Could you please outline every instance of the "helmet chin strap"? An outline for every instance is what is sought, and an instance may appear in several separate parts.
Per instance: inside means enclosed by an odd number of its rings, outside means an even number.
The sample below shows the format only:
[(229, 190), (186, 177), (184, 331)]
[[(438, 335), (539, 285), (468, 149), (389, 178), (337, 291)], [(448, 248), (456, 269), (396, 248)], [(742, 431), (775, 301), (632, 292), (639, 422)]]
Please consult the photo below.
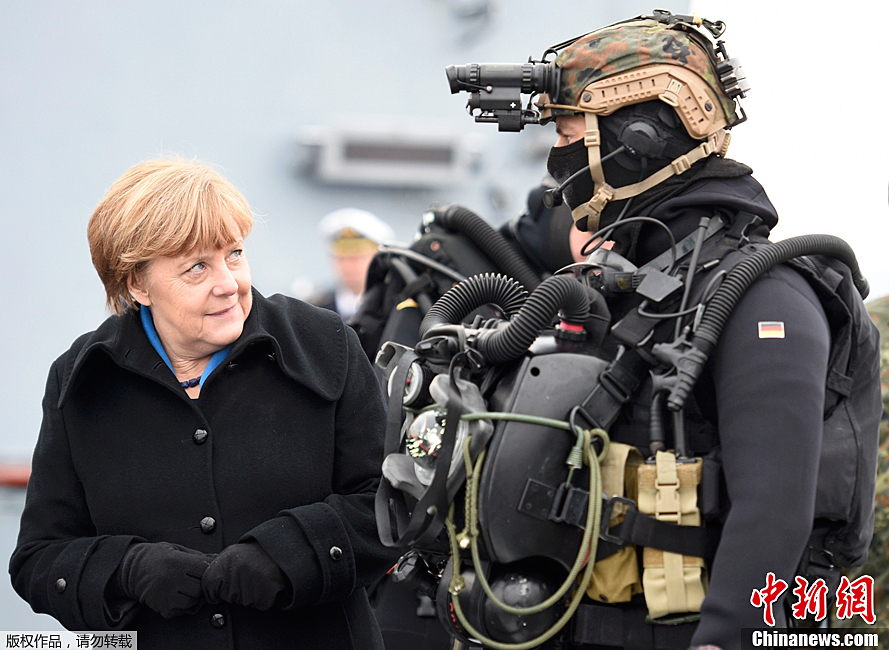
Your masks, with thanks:
[(609, 201), (619, 201), (634, 197), (657, 185), (675, 175), (680, 175), (690, 169), (693, 164), (713, 154), (724, 156), (729, 144), (730, 134), (724, 129), (720, 129), (706, 138), (699, 146), (680, 156), (667, 165), (641, 181), (633, 184), (616, 188), (609, 185), (605, 179), (601, 159), (601, 135), (598, 126), (598, 118), (595, 113), (581, 108), (585, 117), (585, 126), (584, 143), (587, 148), (594, 193), (588, 202), (572, 210), (572, 217), (575, 223), (587, 218), (587, 231), (597, 231), (601, 214)]

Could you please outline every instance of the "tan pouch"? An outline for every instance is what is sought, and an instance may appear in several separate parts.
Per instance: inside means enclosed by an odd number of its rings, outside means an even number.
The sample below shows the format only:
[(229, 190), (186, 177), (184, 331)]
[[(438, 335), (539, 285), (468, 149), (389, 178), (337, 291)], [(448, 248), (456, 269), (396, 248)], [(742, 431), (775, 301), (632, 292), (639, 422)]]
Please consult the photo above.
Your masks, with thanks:
[[(634, 594), (642, 593), (642, 585), (639, 574), (636, 549), (634, 545), (630, 545), (596, 563), (586, 593), (591, 599), (606, 603), (628, 602)], [(641, 456), (634, 446), (611, 442), (608, 454), (601, 465), (603, 495), (607, 497), (619, 496), (636, 499), (636, 469), (642, 462)], [(614, 526), (623, 521), (627, 506), (621, 503), (615, 503), (609, 525)]]
[[(658, 452), (654, 463), (643, 464), (638, 470), (638, 508), (641, 513), (653, 516), (659, 520), (683, 525), (701, 526), (701, 518), (697, 503), (697, 487), (701, 479), (702, 459), (677, 464), (673, 452)], [(657, 618), (671, 614), (699, 612), (707, 586), (706, 569), (702, 558), (681, 555), (646, 547), (643, 551), (643, 570), (642, 583), (650, 617)]]

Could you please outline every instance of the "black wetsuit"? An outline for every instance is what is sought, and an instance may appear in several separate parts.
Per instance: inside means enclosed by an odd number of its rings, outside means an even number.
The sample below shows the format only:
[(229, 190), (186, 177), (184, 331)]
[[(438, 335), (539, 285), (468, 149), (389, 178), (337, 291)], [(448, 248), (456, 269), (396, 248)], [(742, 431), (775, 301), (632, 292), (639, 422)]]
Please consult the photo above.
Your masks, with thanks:
[[(790, 584), (812, 528), (830, 337), (827, 319), (813, 288), (796, 270), (780, 265), (759, 278), (736, 304), (694, 392), (702, 415), (716, 426), (726, 481), (729, 510), (724, 514), (721, 540), (711, 568), (710, 583), (692, 643), (717, 645), (726, 650), (739, 649), (744, 628), (764, 627), (763, 611), (750, 605), (752, 591), (764, 588), (768, 572)], [(682, 192), (646, 212), (667, 225), (678, 240), (692, 232), (702, 216), (712, 217), (717, 211), (753, 213), (762, 219), (761, 235), (777, 223), (777, 214), (761, 187), (749, 174), (733, 178), (714, 178), (697, 181)], [(669, 240), (661, 228), (645, 225), (639, 232), (632, 258), (640, 266), (668, 248)], [(761, 330), (761, 323), (781, 323), (784, 338), (766, 338), (773, 330)], [(773, 607), (778, 627), (787, 625), (780, 599)]]

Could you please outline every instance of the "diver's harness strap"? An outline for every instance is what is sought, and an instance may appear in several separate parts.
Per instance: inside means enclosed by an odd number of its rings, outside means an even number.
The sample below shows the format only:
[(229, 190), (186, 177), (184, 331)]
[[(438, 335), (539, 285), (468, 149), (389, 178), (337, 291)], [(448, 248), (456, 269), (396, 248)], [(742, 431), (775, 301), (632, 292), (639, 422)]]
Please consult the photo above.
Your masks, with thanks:
[[(719, 541), (720, 533), (718, 529), (687, 526), (660, 520), (639, 512), (635, 501), (624, 497), (603, 498), (601, 518), (602, 524), (597, 560), (603, 559), (629, 544), (658, 549), (663, 551), (700, 557), (709, 560), (713, 559)], [(571, 524), (583, 529), (589, 497), (589, 492), (581, 488), (563, 485), (558, 490), (547, 518), (553, 521)], [(608, 523), (617, 504), (625, 506), (624, 520), (619, 524), (609, 527)]]
[[(429, 295), (430, 292), (437, 289), (437, 285), (428, 272), (424, 272), (407, 282), (401, 292), (398, 293), (395, 300), (397, 310), (404, 308), (405, 301), (414, 300), (414, 305), (419, 306), (417, 299), (422, 295)], [(428, 306), (423, 311), (424, 315), (428, 310)]]
[(669, 623), (654, 623), (648, 618), (644, 606), (638, 603), (602, 605), (584, 601), (575, 612), (571, 629), (571, 643), (613, 647), (627, 650), (668, 650), (688, 647), (699, 620), (699, 615), (672, 618)]
[(585, 411), (590, 414), (590, 420), (597, 426), (607, 430), (615, 420), (623, 408), (630, 400), (653, 364), (648, 359), (644, 358), (635, 350), (624, 348), (621, 353), (602, 373), (597, 384), (582, 406)]

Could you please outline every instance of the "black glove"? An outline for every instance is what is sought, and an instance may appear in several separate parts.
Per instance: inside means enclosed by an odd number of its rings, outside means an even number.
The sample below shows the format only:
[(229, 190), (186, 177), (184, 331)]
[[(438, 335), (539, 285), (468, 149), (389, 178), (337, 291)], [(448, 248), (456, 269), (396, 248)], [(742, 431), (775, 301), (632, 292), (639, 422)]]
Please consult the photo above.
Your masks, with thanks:
[(196, 611), (202, 602), (201, 578), (213, 557), (200, 552), (165, 542), (152, 543), (136, 543), (130, 547), (121, 562), (116, 574), (116, 587), (121, 595), (139, 601), (165, 618), (169, 618)]
[(273, 607), (279, 597), (282, 605), (290, 599), (289, 580), (268, 553), (257, 542), (245, 542), (231, 545), (222, 551), (210, 564), (203, 576), (202, 583), (204, 595), (209, 603), (225, 602), (254, 608), (260, 610), (267, 610)]

